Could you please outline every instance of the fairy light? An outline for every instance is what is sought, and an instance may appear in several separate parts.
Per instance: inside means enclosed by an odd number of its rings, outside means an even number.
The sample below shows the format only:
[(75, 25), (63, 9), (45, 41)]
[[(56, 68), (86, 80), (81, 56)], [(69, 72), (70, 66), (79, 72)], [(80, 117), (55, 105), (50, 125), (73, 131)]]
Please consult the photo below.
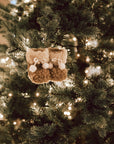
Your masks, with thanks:
[(82, 102), (82, 98), (80, 97), (78, 97), (75, 101), (75, 103)]
[(62, 106), (63, 103), (60, 103), (57, 105)]
[(72, 110), (72, 107), (70, 106), (69, 105), (68, 110)]
[(86, 60), (86, 62), (90, 62), (90, 59), (87, 55)]
[(11, 97), (14, 95), (11, 93), (9, 93), (8, 96)]
[(21, 17), (18, 17), (18, 20), (21, 21)]
[(33, 105), (36, 106), (37, 105), (34, 101)]
[(4, 116), (2, 116), (4, 115), (0, 113), (0, 119), (3, 119)]
[(28, 3), (32, 0), (24, 0), (24, 3)]
[(30, 5), (30, 8), (33, 9), (34, 7), (34, 5)]
[(111, 52), (108, 54), (111, 56), (114, 54)]
[(15, 121), (14, 120), (13, 125), (16, 125), (18, 123)]
[(6, 63), (6, 59), (2, 58), (1, 61), (1, 63)]
[(71, 120), (72, 118), (72, 116), (68, 116), (68, 119)]
[(36, 94), (36, 97), (40, 96), (39, 95), (38, 91)]
[(88, 80), (84, 80), (84, 84), (88, 84)]
[(87, 70), (85, 70), (86, 75), (89, 71)]
[(77, 54), (77, 57), (80, 57), (80, 54)]
[(76, 41), (77, 40), (76, 37), (73, 37), (73, 41)]
[(25, 122), (25, 119), (22, 119), (22, 122)]
[(101, 69), (101, 66), (99, 66), (95, 67), (99, 70)]
[(69, 111), (65, 111), (64, 114), (65, 115), (70, 116), (70, 112)]

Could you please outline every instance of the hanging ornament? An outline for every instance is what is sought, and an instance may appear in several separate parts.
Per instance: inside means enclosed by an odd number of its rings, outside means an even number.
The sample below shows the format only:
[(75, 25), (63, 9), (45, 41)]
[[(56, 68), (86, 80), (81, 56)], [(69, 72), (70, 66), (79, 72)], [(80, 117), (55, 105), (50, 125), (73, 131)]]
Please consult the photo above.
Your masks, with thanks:
[(65, 65), (67, 57), (67, 51), (66, 49), (50, 48), (42, 48), (36, 49), (32, 48), (34, 49), (28, 49), (27, 53), (26, 54), (26, 58), (28, 65), (28, 76), (31, 81), (36, 84), (48, 83), (50, 81), (62, 81), (66, 79), (67, 77), (67, 68), (66, 70)]

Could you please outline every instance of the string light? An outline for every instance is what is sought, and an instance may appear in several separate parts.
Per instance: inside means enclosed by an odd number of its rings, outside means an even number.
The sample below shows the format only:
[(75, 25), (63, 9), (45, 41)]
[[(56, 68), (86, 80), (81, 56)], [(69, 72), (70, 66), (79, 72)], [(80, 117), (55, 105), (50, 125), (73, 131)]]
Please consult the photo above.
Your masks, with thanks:
[(111, 52), (108, 54), (111, 56), (114, 54)]
[(63, 103), (60, 103), (57, 105), (62, 106)]
[(82, 98), (80, 97), (76, 99), (75, 102), (75, 103), (82, 102)]
[(0, 119), (3, 119), (4, 116), (0, 113)]
[(86, 60), (86, 62), (90, 62), (90, 59), (87, 55)]
[(80, 54), (77, 54), (77, 57), (80, 57)]
[(69, 111), (65, 111), (64, 114), (65, 115), (70, 116), (70, 112)]
[(85, 69), (85, 73), (88, 73), (90, 71), (86, 70)]
[(76, 41), (77, 40), (76, 37), (73, 37), (73, 41)]
[(99, 66), (95, 67), (99, 70), (101, 69), (101, 66)]
[(15, 121), (14, 120), (13, 125), (16, 125), (18, 123)]
[(39, 95), (38, 91), (36, 94), (36, 97), (40, 96)]
[(88, 84), (88, 80), (84, 80), (84, 84)]
[(2, 58), (1, 61), (1, 63), (6, 63), (6, 59)]
[(68, 116), (68, 119), (71, 120), (72, 118), (72, 116)]
[(8, 96), (11, 97), (14, 95), (11, 93), (9, 93)]
[(36, 106), (37, 105), (34, 101), (33, 105)]
[(68, 110), (72, 110), (72, 107), (70, 106), (69, 105)]

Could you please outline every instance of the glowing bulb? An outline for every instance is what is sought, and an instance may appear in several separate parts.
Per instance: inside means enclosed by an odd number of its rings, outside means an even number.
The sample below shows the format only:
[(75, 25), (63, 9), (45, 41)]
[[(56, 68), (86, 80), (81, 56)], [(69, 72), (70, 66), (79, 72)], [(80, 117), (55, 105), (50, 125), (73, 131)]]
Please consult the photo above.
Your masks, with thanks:
[(81, 99), (80, 97), (76, 99), (75, 102), (75, 103), (82, 102), (82, 97)]
[(95, 67), (99, 70), (101, 69), (101, 66), (99, 66)]
[(110, 53), (111, 57), (113, 54), (111, 51)]
[(77, 54), (77, 57), (80, 57), (80, 54)]
[(0, 112), (0, 119), (3, 119), (3, 116)]
[(72, 116), (68, 116), (68, 119), (71, 120), (72, 118)]
[(90, 59), (87, 55), (86, 60), (87, 63), (88, 61), (89, 63)]
[(59, 103), (59, 106), (62, 106), (63, 103)]
[(29, 42), (29, 39), (27, 37), (26, 42)]
[(72, 107), (70, 106), (69, 105), (68, 110), (72, 110)]
[(28, 3), (32, 0), (24, 0), (24, 3)]
[(8, 94), (9, 98), (10, 97), (14, 95), (11, 93)]
[(34, 103), (32, 104), (35, 106), (38, 104)]
[(40, 96), (39, 95), (38, 91), (36, 94), (36, 97)]
[(70, 112), (66, 111), (65, 110), (64, 115), (65, 115), (69, 116), (70, 114)]
[(75, 36), (73, 39), (73, 41), (76, 41), (77, 40)]
[(25, 119), (22, 119), (23, 122), (25, 122)]
[(13, 125), (16, 125), (18, 123), (15, 121), (14, 120)]
[(10, 60), (9, 59), (9, 57), (6, 57), (6, 61)]
[(21, 17), (19, 17), (18, 19), (20, 22), (21, 18)]
[(87, 84), (88, 84), (88, 80), (84, 80), (84, 83)]
[(88, 73), (90, 71), (86, 70), (85, 69), (85, 73)]
[(1, 63), (6, 63), (6, 59), (2, 58), (1, 61)]
[(30, 6), (33, 10), (34, 6), (34, 5), (30, 5)]

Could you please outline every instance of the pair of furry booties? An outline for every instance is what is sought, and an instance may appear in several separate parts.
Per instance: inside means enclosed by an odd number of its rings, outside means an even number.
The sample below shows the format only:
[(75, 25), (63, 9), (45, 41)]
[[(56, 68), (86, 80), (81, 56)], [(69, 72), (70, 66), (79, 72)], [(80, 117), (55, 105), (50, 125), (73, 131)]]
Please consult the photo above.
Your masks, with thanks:
[(28, 66), (28, 76), (31, 81), (36, 84), (48, 83), (50, 81), (62, 81), (66, 79), (67, 77), (67, 69), (65, 67), (66, 62), (67, 58), (67, 51), (66, 49), (50, 48), (41, 48), (35, 49), (37, 48), (32, 48), (28, 50), (26, 54), (26, 58)]

